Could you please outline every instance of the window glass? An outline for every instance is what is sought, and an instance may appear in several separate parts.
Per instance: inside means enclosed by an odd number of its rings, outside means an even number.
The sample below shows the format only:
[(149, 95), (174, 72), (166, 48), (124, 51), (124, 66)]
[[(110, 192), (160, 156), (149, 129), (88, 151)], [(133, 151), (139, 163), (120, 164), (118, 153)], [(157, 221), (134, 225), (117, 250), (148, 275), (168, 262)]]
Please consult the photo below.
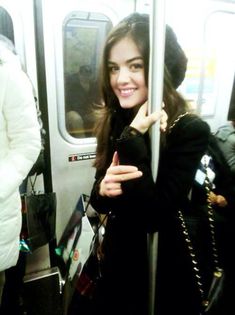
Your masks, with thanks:
[(75, 138), (93, 137), (94, 117), (93, 111), (94, 105), (100, 101), (99, 92), (98, 71), (101, 58), (101, 54), (104, 41), (112, 25), (109, 19), (102, 14), (85, 12), (74, 12), (67, 18), (63, 28), (64, 42), (64, 71), (65, 93), (65, 125), (68, 133)]
[(218, 95), (219, 88), (222, 84), (221, 79), (226, 80), (227, 75), (230, 71), (232, 66), (234, 63), (235, 45), (229, 36), (224, 35), (230, 30), (234, 30), (235, 24), (234, 14), (230, 13), (217, 11), (211, 14), (208, 18), (205, 29), (205, 44), (204, 49), (205, 51), (202, 66), (203, 81), (201, 83), (201, 90), (199, 94), (198, 103), (201, 115), (206, 116), (215, 114), (215, 106)]
[[(184, 95), (189, 100), (192, 102), (192, 106), (204, 117), (213, 116), (215, 113), (216, 102), (218, 98), (219, 89), (222, 87), (222, 80), (226, 80), (231, 70), (231, 65), (234, 63), (235, 45), (229, 36), (224, 36), (229, 30), (233, 30), (235, 26), (234, 13), (223, 11), (215, 11), (208, 15), (207, 19), (204, 24), (201, 41), (197, 36), (200, 32), (197, 33), (197, 29), (198, 25), (195, 24), (195, 31), (188, 34), (194, 39), (195, 45), (192, 45), (192, 41), (188, 40), (191, 46), (188, 50), (187, 43), (183, 44), (188, 59), (188, 63), (186, 77), (182, 85), (179, 89)], [(193, 32), (194, 37), (191, 36)]]

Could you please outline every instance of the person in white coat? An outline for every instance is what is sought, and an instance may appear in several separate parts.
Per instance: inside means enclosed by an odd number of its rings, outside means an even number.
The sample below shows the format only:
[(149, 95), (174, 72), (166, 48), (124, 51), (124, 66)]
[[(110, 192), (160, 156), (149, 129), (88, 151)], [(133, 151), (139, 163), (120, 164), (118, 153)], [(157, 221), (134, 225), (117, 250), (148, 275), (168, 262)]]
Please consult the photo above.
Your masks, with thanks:
[(10, 47), (10, 43), (7, 38), (1, 35), (0, 38), (0, 132), (0, 306), (2, 292), (4, 285), (4, 271), (12, 266), (16, 265), (19, 254), (19, 237), (21, 229), (22, 218), (21, 213), (21, 202), (19, 190), (20, 185), (32, 167), (38, 156), (41, 148), (40, 127), (37, 119), (37, 115), (33, 93), (31, 82), (22, 68), (18, 57)]

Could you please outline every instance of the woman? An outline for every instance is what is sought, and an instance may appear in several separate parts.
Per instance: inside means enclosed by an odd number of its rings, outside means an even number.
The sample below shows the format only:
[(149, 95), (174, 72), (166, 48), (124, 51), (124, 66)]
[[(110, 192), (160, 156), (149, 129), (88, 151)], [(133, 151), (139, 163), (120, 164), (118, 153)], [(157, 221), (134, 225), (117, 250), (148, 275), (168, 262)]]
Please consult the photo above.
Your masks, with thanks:
[[(199, 118), (188, 113), (187, 104), (177, 91), (173, 82), (181, 83), (173, 79), (174, 73), (165, 67), (163, 96), (164, 110), (168, 116), (167, 123), (163, 111), (161, 115), (161, 141), (159, 167), (157, 179), (153, 177), (151, 169), (151, 151), (149, 137), (150, 128), (159, 118), (159, 114), (147, 112), (149, 55), (149, 19), (147, 15), (135, 13), (126, 18), (115, 27), (108, 37), (104, 48), (101, 85), (104, 103), (102, 117), (97, 128), (97, 154), (95, 162), (96, 172), (96, 179), (91, 195), (91, 205), (100, 213), (109, 213), (103, 245), (104, 258), (103, 267), (103, 279), (97, 291), (97, 304), (95, 308), (95, 314), (147, 315), (148, 295), (147, 232), (159, 231), (159, 252), (157, 276), (157, 314), (170, 315), (172, 307), (176, 313), (188, 315), (199, 314), (194, 308), (198, 301), (197, 287), (188, 292), (187, 286), (180, 289), (179, 277), (190, 283), (191, 270), (182, 269), (180, 263), (184, 256), (182, 249), (185, 245), (180, 232), (180, 224), (176, 218), (179, 208), (185, 205), (200, 159), (207, 147), (210, 130), (208, 125)], [(175, 300), (173, 291), (176, 287), (181, 293), (180, 301)], [(179, 50), (179, 46), (173, 33), (174, 46), (169, 45), (168, 49)], [(171, 260), (170, 264), (172, 271), (165, 268), (164, 264), (168, 265), (167, 254)], [(173, 32), (169, 27), (166, 32)], [(168, 273), (175, 277), (170, 279)]]

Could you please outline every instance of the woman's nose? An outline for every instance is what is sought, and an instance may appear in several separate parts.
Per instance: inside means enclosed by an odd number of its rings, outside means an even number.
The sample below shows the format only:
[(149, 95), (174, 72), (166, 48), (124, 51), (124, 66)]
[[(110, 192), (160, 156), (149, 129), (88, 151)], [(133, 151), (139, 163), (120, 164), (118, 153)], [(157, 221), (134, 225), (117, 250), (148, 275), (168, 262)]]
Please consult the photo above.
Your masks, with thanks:
[(121, 68), (119, 72), (119, 74), (117, 80), (119, 84), (121, 84), (128, 83), (130, 80), (129, 72), (128, 69), (124, 68)]

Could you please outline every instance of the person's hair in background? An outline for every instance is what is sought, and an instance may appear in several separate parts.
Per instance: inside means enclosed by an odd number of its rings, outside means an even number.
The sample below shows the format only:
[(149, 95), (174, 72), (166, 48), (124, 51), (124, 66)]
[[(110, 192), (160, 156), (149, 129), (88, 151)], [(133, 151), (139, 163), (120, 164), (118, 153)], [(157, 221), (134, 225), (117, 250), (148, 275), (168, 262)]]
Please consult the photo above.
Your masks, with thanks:
[[(98, 116), (100, 116), (96, 133), (98, 140), (97, 155), (98, 157), (95, 162), (95, 166), (98, 168), (103, 168), (106, 164), (107, 155), (106, 152), (108, 140), (109, 138), (111, 118), (114, 111), (121, 111), (118, 100), (111, 87), (110, 83), (108, 63), (107, 62), (110, 52), (110, 51), (114, 44), (124, 37), (129, 37), (135, 42), (141, 54), (144, 63), (145, 81), (148, 87), (149, 67), (149, 56), (150, 52), (149, 41), (149, 15), (136, 13), (127, 17), (113, 29), (107, 39), (103, 54), (102, 60), (100, 77), (101, 87), (101, 92), (105, 105), (102, 110), (98, 108)], [(181, 95), (176, 90), (183, 80), (184, 79), (187, 66), (187, 58), (184, 52), (178, 42), (176, 36), (171, 27), (167, 25), (166, 30), (164, 83), (163, 88), (163, 101), (165, 105), (164, 109), (168, 115), (168, 126), (170, 126), (177, 116), (188, 109), (188, 105)], [(137, 109), (135, 108), (128, 111), (129, 121), (135, 114)], [(104, 125), (100, 123), (100, 119), (103, 119), (106, 128), (98, 127)], [(165, 134), (161, 134), (161, 140), (163, 144), (165, 140)]]

